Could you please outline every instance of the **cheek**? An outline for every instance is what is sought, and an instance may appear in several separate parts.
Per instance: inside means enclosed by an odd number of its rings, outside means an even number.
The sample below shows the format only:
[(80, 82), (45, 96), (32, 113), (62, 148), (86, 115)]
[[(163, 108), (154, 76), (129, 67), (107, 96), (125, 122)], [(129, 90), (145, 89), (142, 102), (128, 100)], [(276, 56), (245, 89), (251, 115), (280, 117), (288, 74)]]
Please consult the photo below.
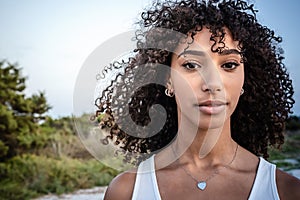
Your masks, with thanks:
[(183, 99), (195, 97), (198, 91), (200, 82), (201, 82), (201, 76), (198, 74), (195, 75), (195, 74), (183, 72), (180, 70), (175, 71), (175, 69), (171, 77), (173, 87), (175, 91), (175, 95), (181, 99)]
[(225, 80), (224, 79), (224, 84), (227, 97), (228, 95), (230, 99), (230, 100), (233, 105), (231, 105), (235, 108), (241, 95), (241, 91), (243, 87), (244, 79), (243, 73), (238, 74), (240, 75), (230, 78), (226, 77), (228, 78)]
[(222, 72), (222, 80), (224, 84), (225, 87), (233, 93), (237, 93), (240, 94), (240, 92), (243, 86), (244, 82), (244, 67), (242, 63), (234, 72), (230, 73), (226, 72)]
[(197, 84), (195, 80), (192, 79), (188, 76), (183, 75), (185, 74), (174, 73), (171, 77), (173, 88), (175, 93), (175, 97), (177, 104), (178, 107), (186, 112), (190, 112), (190, 111), (192, 108), (193, 104), (197, 103), (197, 92), (195, 88), (196, 87), (195, 85)]
[(177, 100), (185, 101), (192, 97), (190, 96), (195, 96), (194, 92), (193, 87), (188, 79), (181, 77), (175, 77), (173, 80), (173, 85), (175, 93), (175, 96)]

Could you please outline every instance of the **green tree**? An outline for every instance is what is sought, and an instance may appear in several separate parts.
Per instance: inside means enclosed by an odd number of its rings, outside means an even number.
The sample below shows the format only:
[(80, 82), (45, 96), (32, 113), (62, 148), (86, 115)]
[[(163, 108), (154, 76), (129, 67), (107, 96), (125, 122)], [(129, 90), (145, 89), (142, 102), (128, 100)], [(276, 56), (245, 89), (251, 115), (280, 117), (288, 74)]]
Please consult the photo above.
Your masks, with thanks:
[(286, 125), (286, 129), (291, 131), (295, 131), (300, 130), (300, 117), (294, 115), (290, 116), (287, 120)]
[(48, 104), (44, 92), (39, 92), (27, 98), (24, 93), (26, 77), (22, 77), (21, 70), (16, 64), (11, 64), (6, 61), (1, 61), (0, 64), (0, 161), (3, 161), (16, 155), (22, 152), (24, 148), (22, 141), (22, 137), (33, 133), (37, 128), (40, 121), (44, 119), (46, 112), (51, 108)]

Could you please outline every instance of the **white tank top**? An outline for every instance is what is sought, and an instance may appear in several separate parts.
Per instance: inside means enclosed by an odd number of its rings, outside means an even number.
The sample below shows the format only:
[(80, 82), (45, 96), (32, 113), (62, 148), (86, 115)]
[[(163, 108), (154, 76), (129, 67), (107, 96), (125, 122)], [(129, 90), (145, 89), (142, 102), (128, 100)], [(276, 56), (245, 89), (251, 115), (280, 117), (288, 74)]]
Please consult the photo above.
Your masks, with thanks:
[[(139, 166), (137, 172), (132, 199), (133, 200), (161, 200), (161, 198), (158, 186), (156, 177), (154, 159), (154, 155), (148, 159), (142, 162)], [(260, 160), (256, 176), (249, 198), (249, 200), (267, 199), (270, 200), (280, 200), (278, 193), (276, 183), (276, 166), (268, 162), (260, 156)]]

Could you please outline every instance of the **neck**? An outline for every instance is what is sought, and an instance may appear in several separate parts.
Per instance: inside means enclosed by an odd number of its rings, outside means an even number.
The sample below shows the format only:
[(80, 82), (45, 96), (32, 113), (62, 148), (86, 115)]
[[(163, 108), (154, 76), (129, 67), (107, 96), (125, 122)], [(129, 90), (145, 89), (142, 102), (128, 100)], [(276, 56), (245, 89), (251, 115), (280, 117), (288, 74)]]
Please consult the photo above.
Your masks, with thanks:
[(225, 121), (223, 126), (217, 128), (209, 129), (197, 129), (196, 135), (189, 135), (192, 128), (189, 124), (184, 125), (185, 127), (180, 128), (176, 139), (173, 144), (173, 148), (177, 151), (176, 156), (180, 156), (181, 161), (190, 162), (204, 168), (214, 165), (225, 164), (229, 162), (232, 157), (236, 148), (237, 144), (233, 141), (231, 137), (230, 124), (230, 119)]
[(188, 121), (184, 123), (180, 123), (177, 136), (175, 140), (168, 147), (163, 150), (155, 157), (156, 161), (156, 169), (164, 168), (177, 159), (181, 162), (186, 164), (189, 163), (199, 168), (204, 169), (226, 164), (231, 160), (236, 148), (237, 144), (233, 141), (231, 137), (230, 124), (230, 118), (219, 128), (209, 129), (200, 129), (192, 124)]

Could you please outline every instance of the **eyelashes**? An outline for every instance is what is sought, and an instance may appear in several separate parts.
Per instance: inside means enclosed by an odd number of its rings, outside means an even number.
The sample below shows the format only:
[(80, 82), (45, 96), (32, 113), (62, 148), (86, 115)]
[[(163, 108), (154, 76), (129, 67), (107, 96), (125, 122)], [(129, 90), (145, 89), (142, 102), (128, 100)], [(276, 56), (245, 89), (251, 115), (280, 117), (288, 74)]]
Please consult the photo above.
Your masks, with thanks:
[(221, 64), (221, 68), (222, 68), (227, 71), (231, 71), (236, 69), (236, 68), (240, 66), (240, 64), (236, 62), (230, 61), (228, 62), (227, 62), (222, 65)]
[[(187, 61), (180, 66), (184, 67), (186, 70), (190, 71), (203, 68), (203, 66), (206, 66), (204, 65), (203, 65), (195, 61)], [(240, 66), (240, 63), (235, 61), (228, 61), (226, 62), (220, 66), (220, 67), (226, 71), (233, 71), (238, 67)]]
[(198, 69), (196, 68), (200, 68), (203, 67), (199, 64), (195, 62), (188, 62), (190, 61), (183, 63), (182, 65), (185, 69), (189, 70)]

